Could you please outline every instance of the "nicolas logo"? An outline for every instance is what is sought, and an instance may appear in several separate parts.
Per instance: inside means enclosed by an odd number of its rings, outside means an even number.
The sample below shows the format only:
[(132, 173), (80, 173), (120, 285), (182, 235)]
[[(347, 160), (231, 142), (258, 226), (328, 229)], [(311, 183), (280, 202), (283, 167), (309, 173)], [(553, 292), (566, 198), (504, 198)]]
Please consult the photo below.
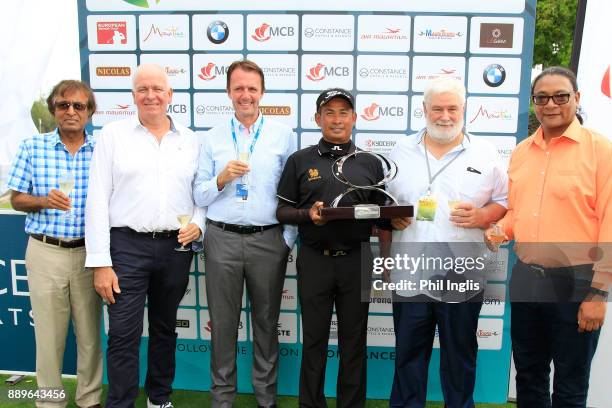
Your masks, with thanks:
[(131, 67), (96, 67), (96, 76), (119, 77), (127, 77), (131, 75)]

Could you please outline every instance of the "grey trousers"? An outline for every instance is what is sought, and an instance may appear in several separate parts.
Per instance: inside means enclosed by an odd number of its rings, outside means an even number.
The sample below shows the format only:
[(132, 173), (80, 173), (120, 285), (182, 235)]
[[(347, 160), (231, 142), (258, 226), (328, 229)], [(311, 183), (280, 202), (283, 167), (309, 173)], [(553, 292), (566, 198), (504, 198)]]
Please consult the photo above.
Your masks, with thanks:
[(251, 308), (251, 321), (253, 337), (253, 355), (252, 382), (258, 405), (267, 406), (274, 405), (276, 400), (278, 355), (278, 337), (277, 326), (288, 253), (288, 249), (283, 238), (281, 227), (272, 228), (262, 232), (251, 234), (241, 234), (225, 231), (209, 223), (204, 240), (206, 284), (206, 290), (212, 327), (211, 382), (212, 408), (221, 408), (232, 407), (237, 388), (236, 352), (238, 331), (244, 282), (246, 286)]

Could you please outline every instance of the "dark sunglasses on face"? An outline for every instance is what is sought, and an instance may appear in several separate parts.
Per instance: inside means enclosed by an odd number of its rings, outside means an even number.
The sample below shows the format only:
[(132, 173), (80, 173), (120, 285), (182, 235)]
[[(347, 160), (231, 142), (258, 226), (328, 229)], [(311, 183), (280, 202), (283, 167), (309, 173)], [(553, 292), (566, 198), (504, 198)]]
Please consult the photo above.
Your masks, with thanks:
[(56, 110), (63, 111), (68, 111), (71, 106), (73, 107), (75, 111), (86, 111), (87, 109), (87, 104), (86, 104), (79, 102), (75, 102), (61, 101), (63, 102), (59, 102), (55, 103), (55, 106)]
[(569, 93), (561, 93), (563, 94), (547, 95), (532, 95), (532, 100), (535, 105), (544, 105), (548, 104), (548, 103), (551, 98), (556, 105), (561, 105), (566, 104), (569, 102), (571, 94)]

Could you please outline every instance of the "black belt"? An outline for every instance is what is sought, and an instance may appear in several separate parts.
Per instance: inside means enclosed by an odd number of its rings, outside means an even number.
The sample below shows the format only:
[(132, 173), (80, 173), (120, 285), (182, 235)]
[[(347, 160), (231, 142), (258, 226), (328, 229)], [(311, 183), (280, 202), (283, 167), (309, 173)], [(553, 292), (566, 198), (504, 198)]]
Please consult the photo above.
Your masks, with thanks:
[(561, 267), (545, 267), (535, 264), (528, 264), (523, 262), (519, 259), (518, 261), (523, 267), (528, 269), (540, 278), (558, 277), (575, 278), (580, 278), (584, 275), (588, 275), (592, 270), (594, 264), (585, 264)]
[(349, 249), (323, 249), (322, 253), (323, 253), (324, 256), (338, 257), (339, 256), (345, 256), (349, 254), (351, 250)]
[(146, 232), (139, 232), (131, 228), (127, 227), (113, 227), (110, 231), (115, 231), (126, 232), (134, 234), (138, 236), (149, 237), (155, 239), (165, 239), (174, 238), (178, 237), (179, 230), (169, 230)]
[(255, 226), (241, 225), (231, 224), (215, 221), (208, 218), (207, 222), (213, 225), (226, 231), (232, 232), (240, 234), (251, 234), (261, 232), (273, 228), (277, 227), (281, 224), (275, 224), (260, 226)]
[(31, 237), (39, 241), (52, 245), (58, 246), (64, 248), (79, 248), (85, 246), (85, 239), (83, 238), (68, 241), (49, 236), (40, 234), (30, 234)]

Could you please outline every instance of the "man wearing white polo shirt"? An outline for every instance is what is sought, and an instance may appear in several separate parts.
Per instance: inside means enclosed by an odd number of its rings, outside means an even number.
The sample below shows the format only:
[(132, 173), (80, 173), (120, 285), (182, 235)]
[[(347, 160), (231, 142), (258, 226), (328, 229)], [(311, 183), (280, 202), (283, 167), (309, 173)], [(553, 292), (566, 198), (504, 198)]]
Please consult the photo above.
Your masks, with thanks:
[[(425, 407), (427, 386), (427, 372), (437, 325), (440, 339), (440, 376), (446, 407), (455, 408), (474, 407), (473, 395), (476, 369), (477, 339), (476, 334), (484, 284), (484, 273), (476, 275), (468, 273), (463, 255), (473, 255), (475, 260), (482, 252), (482, 230), (506, 213), (507, 176), (498, 159), (494, 146), (479, 137), (463, 133), (466, 88), (457, 80), (444, 78), (429, 82), (424, 94), (424, 110), (427, 122), (426, 128), (414, 135), (400, 139), (389, 156), (398, 164), (398, 176), (388, 186), (388, 191), (401, 202), (414, 204), (416, 209), (416, 220), (394, 219), (393, 252), (409, 252), (411, 256), (451, 256), (452, 266), (419, 267), (412, 272), (393, 270), (390, 278), (395, 282), (420, 278), (415, 289), (394, 292), (393, 314), (396, 339), (396, 366), (390, 402), (391, 407)], [(460, 283), (467, 288), (465, 292), (449, 288)], [(422, 281), (430, 285), (425, 287), (421, 286)]]

